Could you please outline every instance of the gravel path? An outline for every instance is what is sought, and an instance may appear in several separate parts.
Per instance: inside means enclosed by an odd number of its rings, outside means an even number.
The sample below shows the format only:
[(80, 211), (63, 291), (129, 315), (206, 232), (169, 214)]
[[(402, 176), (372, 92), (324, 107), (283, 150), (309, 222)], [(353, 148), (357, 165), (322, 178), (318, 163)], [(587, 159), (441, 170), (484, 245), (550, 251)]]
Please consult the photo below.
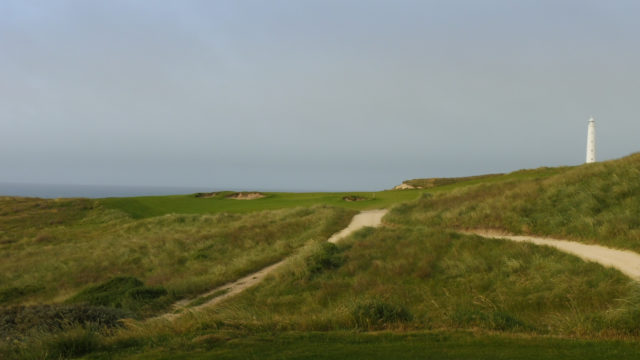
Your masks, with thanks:
[(541, 237), (506, 235), (495, 232), (482, 230), (466, 231), (463, 233), (478, 235), (486, 238), (505, 239), (521, 242), (530, 242), (539, 245), (544, 245), (553, 247), (565, 252), (575, 255), (587, 261), (592, 261), (608, 267), (612, 267), (620, 271), (635, 280), (640, 281), (640, 254), (627, 250), (619, 250), (597, 245), (584, 244), (578, 242)]

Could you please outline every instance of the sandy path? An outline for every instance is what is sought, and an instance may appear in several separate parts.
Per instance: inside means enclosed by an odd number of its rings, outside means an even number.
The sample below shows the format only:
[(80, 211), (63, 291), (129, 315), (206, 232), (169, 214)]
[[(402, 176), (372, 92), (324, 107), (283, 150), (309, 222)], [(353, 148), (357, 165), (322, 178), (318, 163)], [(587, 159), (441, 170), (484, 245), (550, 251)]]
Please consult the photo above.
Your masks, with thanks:
[[(245, 290), (246, 289), (255, 285), (262, 281), (265, 277), (284, 264), (289, 259), (285, 259), (281, 261), (266, 267), (260, 270), (235, 281), (226, 284), (213, 289), (206, 293), (197, 297), (202, 298), (216, 296), (200, 305), (188, 308), (189, 311), (196, 311), (204, 307), (208, 307), (216, 304)], [(348, 226), (328, 239), (329, 242), (335, 243), (347, 236), (360, 229), (367, 226), (376, 227), (380, 225), (382, 217), (389, 211), (387, 209), (377, 210), (363, 211), (355, 215)], [(187, 305), (196, 299), (188, 299), (177, 302), (173, 305), (174, 310), (185, 309)], [(181, 315), (178, 313), (168, 313), (161, 316), (162, 318), (171, 319)]]
[(377, 210), (363, 211), (358, 214), (354, 216), (350, 224), (345, 228), (339, 232), (331, 236), (328, 241), (332, 243), (336, 243), (343, 238), (364, 227), (376, 227), (380, 225), (382, 217), (389, 211), (385, 209)]
[(608, 267), (612, 267), (620, 271), (635, 280), (640, 280), (640, 254), (626, 250), (619, 250), (597, 245), (590, 245), (571, 241), (540, 237), (526, 236), (505, 235), (495, 232), (479, 230), (469, 231), (463, 233), (478, 235), (486, 238), (505, 239), (521, 242), (530, 242), (539, 245), (544, 245), (553, 247), (565, 252), (575, 255), (587, 261), (592, 261)]

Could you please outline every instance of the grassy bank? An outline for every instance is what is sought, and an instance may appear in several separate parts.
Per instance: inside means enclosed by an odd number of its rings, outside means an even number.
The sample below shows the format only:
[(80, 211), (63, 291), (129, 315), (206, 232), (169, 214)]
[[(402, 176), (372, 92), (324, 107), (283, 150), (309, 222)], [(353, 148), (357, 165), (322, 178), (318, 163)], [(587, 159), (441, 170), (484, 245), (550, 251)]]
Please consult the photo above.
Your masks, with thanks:
[(9, 233), (5, 233), (0, 248), (4, 259), (0, 264), (0, 304), (5, 305), (64, 301), (85, 287), (103, 283), (117, 276), (136, 277), (149, 286), (161, 286), (176, 297), (190, 296), (235, 279), (279, 260), (309, 242), (326, 240), (331, 234), (346, 226), (355, 212), (340, 208), (318, 207), (256, 212), (244, 214), (184, 215), (174, 214), (139, 220), (133, 219), (120, 212), (103, 208), (86, 200), (71, 200), (9, 199), (1, 204), (4, 212), (12, 214), (1, 221), (20, 224)]
[(447, 229), (483, 228), (500, 229), (519, 234), (531, 234), (551, 236), (614, 247), (640, 251), (640, 154), (635, 154), (621, 159), (569, 168), (558, 174), (544, 178), (526, 179), (510, 182), (490, 182), (471, 187), (459, 188), (453, 191), (434, 191), (415, 202), (396, 207), (389, 218), (392, 222), (406, 224), (418, 224)]
[(263, 331), (284, 330), (304, 330), (308, 331), (358, 329), (367, 330), (392, 329), (461, 329), (478, 328), (497, 331), (579, 336), (601, 336), (637, 334), (640, 329), (640, 321), (634, 314), (639, 303), (638, 286), (620, 273), (549, 248), (498, 240), (492, 241), (419, 227), (395, 227), (361, 232), (332, 251), (322, 248), (299, 258), (260, 286), (249, 290), (218, 308), (209, 320), (219, 328), (239, 326)]
[[(636, 339), (640, 333), (640, 297), (638, 286), (616, 271), (583, 261), (549, 248), (497, 240), (485, 241), (478, 238), (420, 228), (397, 227), (363, 230), (334, 248), (317, 244), (306, 248), (284, 268), (268, 278), (265, 282), (212, 309), (169, 321), (160, 319), (144, 322), (128, 321), (126, 327), (101, 335), (78, 331), (73, 339), (63, 338), (67, 342), (85, 344), (88, 336), (93, 339), (86, 358), (97, 359), (113, 357), (139, 359), (162, 358), (406, 358), (456, 358), (485, 359), (596, 358), (634, 358), (638, 343), (618, 339)], [(27, 348), (41, 353), (56, 348), (62, 340), (56, 335), (43, 337)]]
[[(640, 338), (640, 286), (616, 271), (549, 248), (500, 240), (488, 240), (456, 233), (454, 229), (493, 228), (512, 232), (561, 237), (640, 251), (640, 154), (618, 160), (570, 168), (544, 168), (518, 171), (510, 174), (458, 179), (424, 190), (390, 191), (374, 193), (293, 194), (268, 192), (264, 198), (249, 201), (233, 200), (225, 192), (208, 197), (178, 196), (88, 200), (84, 199), (52, 200), (1, 198), (0, 225), (0, 249), (7, 260), (0, 264), (0, 303), (6, 306), (53, 302), (55, 306), (1, 309), (0, 334), (7, 324), (38, 328), (10, 345), (0, 344), (8, 358), (51, 358), (79, 356), (90, 358), (337, 358), (557, 358), (634, 358), (639, 348), (632, 342)], [(173, 300), (197, 294), (293, 254), (289, 261), (260, 284), (205, 311), (188, 313), (174, 320), (158, 319), (115, 321), (124, 316), (142, 318), (161, 311)], [(346, 226), (356, 210), (392, 206), (383, 228), (366, 228), (335, 245), (324, 243), (330, 234)], [(59, 319), (83, 319), (71, 324), (61, 323)]]

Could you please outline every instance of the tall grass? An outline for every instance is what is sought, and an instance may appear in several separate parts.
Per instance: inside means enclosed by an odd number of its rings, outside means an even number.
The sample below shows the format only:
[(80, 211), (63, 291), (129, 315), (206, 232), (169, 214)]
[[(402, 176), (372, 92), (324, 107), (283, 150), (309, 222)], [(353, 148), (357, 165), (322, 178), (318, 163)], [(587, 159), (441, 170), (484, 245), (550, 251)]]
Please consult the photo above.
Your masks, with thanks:
[[(0, 233), (0, 249), (8, 260), (0, 264), (0, 301), (7, 304), (84, 299), (111, 306), (128, 302), (135, 292), (159, 294), (160, 289), (167, 289), (167, 296), (184, 297), (202, 292), (294, 253), (290, 260), (262, 283), (203, 312), (185, 314), (175, 320), (122, 321), (123, 327), (96, 334), (85, 323), (68, 331), (31, 337), (34, 351), (52, 351), (63, 356), (93, 351), (127, 351), (131, 347), (144, 350), (215, 348), (243, 335), (280, 334), (284, 331), (348, 331), (349, 336), (361, 331), (448, 331), (467, 330), (496, 333), (600, 338), (636, 338), (640, 337), (640, 286), (614, 270), (584, 261), (551, 248), (458, 234), (450, 229), (495, 228), (513, 232), (564, 237), (582, 241), (640, 250), (640, 153), (620, 160), (570, 168), (539, 169), (442, 185), (423, 192), (405, 193), (420, 199), (395, 206), (381, 229), (366, 228), (335, 245), (323, 243), (330, 234), (346, 226), (355, 211), (336, 207), (287, 208), (287, 197), (268, 197), (240, 212), (211, 214), (167, 214), (150, 218), (152, 211), (140, 207), (141, 220), (132, 218), (130, 213), (103, 207), (103, 201), (71, 200), (59, 207), (36, 200), (2, 200), (4, 221), (13, 231)], [(137, 204), (145, 207), (159, 200), (161, 213), (177, 204), (170, 199), (157, 198)], [(103, 303), (102, 290), (117, 276), (117, 292), (109, 290)], [(262, 205), (286, 207), (282, 210), (258, 211)], [(217, 199), (187, 199), (181, 206)], [(193, 212), (207, 212), (205, 206), (192, 208)], [(57, 216), (58, 221), (46, 222), (49, 216)], [(383, 201), (393, 203), (400, 198), (389, 198)], [(309, 201), (320, 201), (314, 194)]]
[[(7, 224), (18, 223), (17, 228), (4, 238), (11, 240), (0, 245), (3, 260), (0, 264), (0, 301), (5, 305), (63, 301), (88, 286), (99, 284), (118, 276), (137, 277), (149, 286), (163, 286), (173, 297), (184, 297), (199, 293), (275, 262), (311, 241), (323, 241), (334, 232), (346, 226), (354, 212), (346, 209), (319, 206), (307, 209), (298, 208), (245, 214), (185, 215), (172, 214), (159, 217), (137, 220), (113, 210), (73, 206), (58, 208), (55, 200), (32, 199), (19, 201), (23, 209), (12, 209), (13, 203), (11, 199), (3, 204), (5, 212), (14, 211), (10, 219), (2, 219)], [(42, 220), (51, 212), (51, 208), (58, 209), (54, 213), (61, 218), (71, 220), (51, 223)]]
[(397, 206), (388, 217), (389, 221), (404, 224), (420, 224), (448, 229), (463, 228), (481, 228), (500, 229), (515, 233), (545, 235), (640, 251), (640, 153), (617, 160), (591, 164), (572, 168), (560, 174), (543, 179), (539, 179), (485, 184), (438, 193), (428, 197), (424, 197), (412, 203)]
[[(318, 274), (316, 266), (309, 266), (307, 261), (295, 261), (261, 285), (225, 303), (213, 313), (211, 322), (221, 327), (267, 330), (423, 329), (481, 328), (488, 330), (527, 332), (562, 335), (630, 334), (629, 327), (620, 326), (621, 314), (637, 307), (640, 303), (636, 297), (638, 286), (615, 270), (607, 269), (546, 247), (503, 241), (484, 241), (479, 238), (432, 230), (421, 227), (397, 227), (392, 229), (364, 230), (340, 246), (340, 255), (344, 260), (339, 267), (327, 267)], [(325, 250), (316, 247), (305, 259), (317, 257)]]

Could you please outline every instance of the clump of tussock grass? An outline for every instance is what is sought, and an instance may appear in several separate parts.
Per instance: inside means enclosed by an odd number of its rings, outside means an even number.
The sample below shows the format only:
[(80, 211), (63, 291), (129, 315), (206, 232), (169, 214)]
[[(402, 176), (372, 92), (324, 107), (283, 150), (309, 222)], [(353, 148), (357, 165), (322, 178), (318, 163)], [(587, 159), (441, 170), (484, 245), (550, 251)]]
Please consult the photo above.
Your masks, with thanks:
[(31, 337), (21, 342), (17, 341), (11, 344), (2, 344), (0, 341), (0, 354), (3, 354), (3, 359), (15, 359), (52, 360), (76, 358), (101, 349), (102, 345), (102, 340), (98, 330), (91, 326), (77, 326), (67, 328), (63, 331), (53, 333), (49, 332), (34, 332)]
[(484, 311), (472, 307), (468, 308), (459, 308), (454, 311), (450, 318), (454, 327), (466, 328), (479, 327), (491, 330), (505, 331), (522, 330), (529, 330), (531, 328), (508, 312), (496, 310), (490, 311)]
[(316, 251), (306, 258), (307, 269), (309, 276), (313, 277), (325, 270), (338, 268), (343, 263), (343, 259), (340, 255), (338, 248), (334, 243), (324, 242), (319, 244)]
[(12, 306), (13, 307), (0, 308), (0, 339), (19, 339), (24, 337), (33, 331), (39, 331), (45, 333), (52, 333), (61, 331), (68, 327), (92, 325), (105, 328), (114, 328), (119, 326), (118, 321), (128, 315), (126, 311), (100, 306), (74, 305), (55, 304), (57, 305), (50, 305)]
[(0, 289), (0, 303), (8, 304), (13, 303), (19, 300), (24, 297), (37, 293), (43, 290), (44, 288), (43, 286), (39, 286), (28, 284), (29, 285), (7, 287)]
[(387, 303), (379, 299), (372, 299), (374, 300), (363, 301), (356, 304), (353, 308), (352, 315), (358, 328), (367, 329), (373, 329), (384, 328), (399, 323), (403, 323), (411, 321), (414, 317), (411, 313), (405, 306)]
[(174, 300), (174, 297), (168, 295), (167, 290), (160, 286), (145, 286), (143, 282), (134, 277), (115, 277), (103, 283), (87, 287), (69, 299), (68, 303), (80, 303), (95, 306), (102, 306), (122, 309), (138, 316), (142, 316), (159, 308), (163, 309)]

